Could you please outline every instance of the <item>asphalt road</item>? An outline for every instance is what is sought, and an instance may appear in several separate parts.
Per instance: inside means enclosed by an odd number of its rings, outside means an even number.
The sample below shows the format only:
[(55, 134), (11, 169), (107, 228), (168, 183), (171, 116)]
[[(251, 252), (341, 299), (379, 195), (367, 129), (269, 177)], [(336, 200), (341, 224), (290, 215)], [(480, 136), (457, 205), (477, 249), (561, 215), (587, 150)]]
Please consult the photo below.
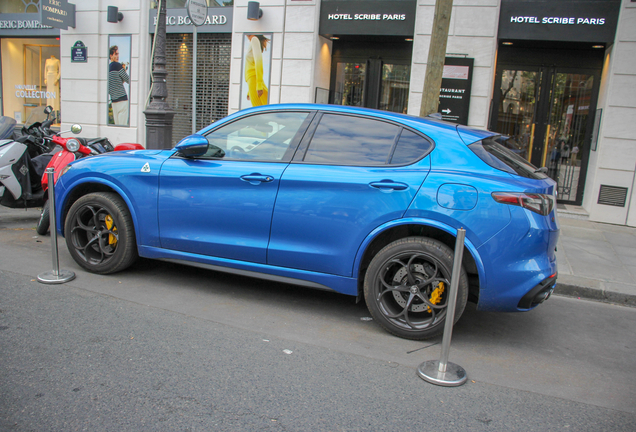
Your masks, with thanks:
[(466, 368), (470, 381), (458, 388), (443, 388), (421, 381), (414, 372), (422, 361), (439, 358), (439, 338), (428, 342), (405, 341), (387, 334), (369, 319), (365, 306), (345, 296), (148, 260), (142, 261), (125, 273), (99, 277), (82, 271), (70, 258), (60, 237), (60, 267), (77, 272), (77, 279), (64, 285), (44, 285), (35, 281), (37, 275), (51, 269), (50, 237), (38, 237), (33, 228), (39, 212), (1, 209), (0, 214), (0, 431), (113, 431), (282, 430), (286, 431), (499, 430), (633, 431), (636, 427), (636, 309), (555, 296), (532, 312), (519, 314), (482, 313), (469, 308), (455, 328), (450, 360)]

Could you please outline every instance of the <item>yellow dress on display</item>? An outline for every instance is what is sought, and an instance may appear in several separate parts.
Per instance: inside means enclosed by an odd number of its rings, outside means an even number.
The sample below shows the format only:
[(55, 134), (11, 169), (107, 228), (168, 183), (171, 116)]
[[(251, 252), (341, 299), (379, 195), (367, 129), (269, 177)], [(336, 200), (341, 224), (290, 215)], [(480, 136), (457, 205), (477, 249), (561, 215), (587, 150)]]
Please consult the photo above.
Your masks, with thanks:
[[(268, 90), (265, 84), (263, 76), (263, 60), (260, 40), (256, 37), (252, 37), (250, 41), (250, 48), (245, 59), (245, 79), (248, 84), (248, 90), (249, 98), (253, 106), (267, 105), (268, 101)], [(259, 96), (257, 92), (262, 90), (262, 94)]]

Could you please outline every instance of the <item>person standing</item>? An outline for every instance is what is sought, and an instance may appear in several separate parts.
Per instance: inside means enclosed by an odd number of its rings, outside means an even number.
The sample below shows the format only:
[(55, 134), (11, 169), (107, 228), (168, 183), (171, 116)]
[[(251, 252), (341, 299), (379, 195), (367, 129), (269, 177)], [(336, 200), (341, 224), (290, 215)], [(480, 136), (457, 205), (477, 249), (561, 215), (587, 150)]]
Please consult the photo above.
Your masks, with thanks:
[(119, 47), (115, 45), (110, 47), (109, 52), (109, 56), (110, 60), (108, 78), (108, 91), (111, 99), (114, 123), (116, 125), (128, 125), (129, 109), (128, 97), (124, 87), (124, 83), (130, 84), (130, 79), (125, 66), (119, 62)]

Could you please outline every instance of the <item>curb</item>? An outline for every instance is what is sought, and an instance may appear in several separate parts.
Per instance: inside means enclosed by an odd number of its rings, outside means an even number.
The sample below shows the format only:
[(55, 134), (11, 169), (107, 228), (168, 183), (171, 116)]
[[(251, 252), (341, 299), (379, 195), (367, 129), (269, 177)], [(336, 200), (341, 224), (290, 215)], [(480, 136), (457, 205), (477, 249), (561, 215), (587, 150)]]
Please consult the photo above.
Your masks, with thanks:
[(636, 307), (636, 295), (634, 295), (599, 289), (584, 287), (556, 282), (557, 283), (553, 294), (563, 296), (581, 298), (615, 304), (622, 306)]

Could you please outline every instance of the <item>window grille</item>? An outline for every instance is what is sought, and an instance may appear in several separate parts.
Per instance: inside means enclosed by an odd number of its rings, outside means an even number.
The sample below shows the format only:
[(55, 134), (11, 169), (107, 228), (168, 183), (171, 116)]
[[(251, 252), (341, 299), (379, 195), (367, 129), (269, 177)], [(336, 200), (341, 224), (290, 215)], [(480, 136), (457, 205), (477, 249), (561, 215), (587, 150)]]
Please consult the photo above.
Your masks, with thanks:
[[(199, 33), (197, 48), (197, 102), (196, 130), (199, 130), (213, 122), (227, 116), (228, 110), (231, 51), (231, 34)], [(168, 96), (167, 101), (175, 112), (173, 123), (172, 141), (174, 145), (184, 137), (190, 135), (192, 130), (192, 68), (193, 34), (168, 33), (166, 43), (166, 61)]]

